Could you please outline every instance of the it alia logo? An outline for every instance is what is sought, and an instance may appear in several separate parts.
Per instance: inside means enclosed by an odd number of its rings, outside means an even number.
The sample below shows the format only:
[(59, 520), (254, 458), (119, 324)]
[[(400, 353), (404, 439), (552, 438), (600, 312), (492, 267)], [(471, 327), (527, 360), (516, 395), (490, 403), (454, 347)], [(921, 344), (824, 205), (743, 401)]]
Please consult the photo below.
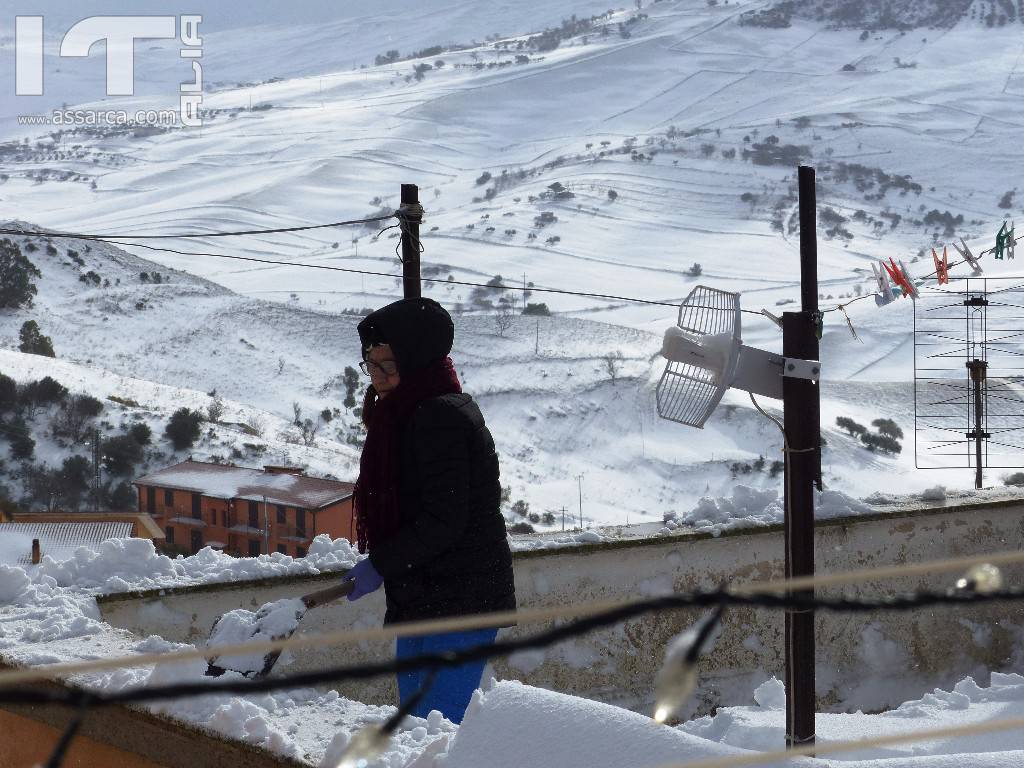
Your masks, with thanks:
[[(106, 43), (106, 93), (110, 96), (134, 95), (134, 65), (135, 41), (143, 39), (172, 39), (178, 37), (182, 44), (179, 54), (181, 58), (191, 60), (193, 79), (180, 84), (181, 121), (185, 125), (200, 125), (199, 108), (202, 102), (202, 41), (199, 31), (202, 15), (181, 15), (177, 16), (92, 16), (77, 22), (63, 35), (59, 50), (59, 57), (87, 57), (93, 45), (99, 42)], [(16, 95), (37, 96), (44, 94), (43, 43), (44, 16), (17, 16), (15, 41), (16, 61)]]

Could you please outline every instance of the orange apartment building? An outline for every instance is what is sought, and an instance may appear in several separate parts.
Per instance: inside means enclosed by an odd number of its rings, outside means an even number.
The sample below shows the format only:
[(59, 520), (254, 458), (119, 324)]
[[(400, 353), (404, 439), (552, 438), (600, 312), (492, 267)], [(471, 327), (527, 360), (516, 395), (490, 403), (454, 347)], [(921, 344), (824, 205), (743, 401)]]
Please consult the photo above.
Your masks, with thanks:
[(352, 506), (353, 484), (307, 476), (299, 468), (270, 466), (260, 469), (188, 460), (144, 476), (133, 481), (138, 490), (139, 511), (149, 514), (164, 531), (166, 542), (195, 553), (207, 545), (237, 556), (249, 556), (277, 552), (297, 557), (304, 557), (312, 540), (318, 534), (352, 539), (354, 535)]

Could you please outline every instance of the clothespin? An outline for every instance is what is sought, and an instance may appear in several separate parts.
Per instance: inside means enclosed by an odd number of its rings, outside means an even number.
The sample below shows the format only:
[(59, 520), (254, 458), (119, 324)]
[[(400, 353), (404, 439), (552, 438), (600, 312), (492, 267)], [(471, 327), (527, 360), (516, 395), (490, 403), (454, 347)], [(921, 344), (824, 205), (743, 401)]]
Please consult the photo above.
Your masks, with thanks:
[(939, 284), (948, 284), (948, 260), (946, 247), (944, 246), (942, 261), (940, 261), (934, 248), (932, 250), (933, 259), (935, 266), (937, 279)]
[(1015, 243), (1014, 224), (1011, 219), (1010, 228), (1007, 234), (1007, 255), (1008, 259), (1014, 259), (1015, 255)]
[[(890, 304), (894, 299), (892, 290), (887, 277), (887, 270), (878, 268), (874, 262), (871, 263), (872, 271), (878, 287), (878, 292), (875, 297), (875, 302), (877, 306), (884, 306)], [(882, 266), (885, 266), (883, 261)]]
[(912, 299), (916, 299), (919, 295), (907, 270), (901, 259), (898, 265), (892, 257), (890, 257), (890, 264), (882, 263), (889, 275), (893, 280), (902, 290), (903, 296), (911, 296)]
[(970, 265), (975, 275), (979, 275), (983, 273), (983, 271), (979, 264), (977, 256), (975, 257), (963, 239), (961, 239), (962, 248), (954, 242), (953, 245), (963, 260)]
[[(1003, 260), (1007, 245), (1007, 240), (1011, 239), (1010, 234), (1007, 230), (1005, 220), (996, 236), (996, 241), (994, 257), (998, 260)], [(1011, 258), (1013, 257), (1011, 252)]]
[(909, 289), (909, 294), (915, 301), (919, 296), (915, 283), (904, 263), (900, 260), (899, 265), (903, 275), (906, 288)]
[(760, 313), (765, 316), (773, 322), (781, 329), (783, 325), (781, 318), (775, 315), (766, 309), (763, 308)]

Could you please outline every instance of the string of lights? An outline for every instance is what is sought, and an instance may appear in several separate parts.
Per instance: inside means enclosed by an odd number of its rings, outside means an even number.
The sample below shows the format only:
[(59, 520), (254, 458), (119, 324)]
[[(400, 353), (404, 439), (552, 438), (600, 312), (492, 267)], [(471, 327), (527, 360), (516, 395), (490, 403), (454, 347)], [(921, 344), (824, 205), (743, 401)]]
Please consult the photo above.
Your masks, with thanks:
[[(571, 620), (630, 605), (626, 601), (592, 601), (550, 607), (409, 622), (382, 627), (295, 635), (286, 640), (255, 641), (217, 645), (217, 655), (251, 654), (377, 641), (393, 642), (396, 638), (480, 629), (501, 625), (524, 625)], [(931, 561), (777, 580), (748, 582), (728, 587), (733, 594), (757, 595), (847, 586), (889, 579), (911, 578), (967, 571), (980, 565), (1007, 566), (1024, 564), (1024, 551), (1005, 551)], [(147, 653), (53, 664), (38, 668), (0, 671), (0, 688), (55, 679), (83, 673), (153, 665), (208, 658), (209, 649), (196, 648), (165, 653)]]

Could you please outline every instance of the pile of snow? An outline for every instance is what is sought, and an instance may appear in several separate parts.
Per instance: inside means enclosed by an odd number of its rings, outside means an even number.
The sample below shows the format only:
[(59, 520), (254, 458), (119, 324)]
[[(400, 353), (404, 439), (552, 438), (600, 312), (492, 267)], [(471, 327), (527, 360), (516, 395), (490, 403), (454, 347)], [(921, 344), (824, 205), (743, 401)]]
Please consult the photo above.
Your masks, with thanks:
[(345, 538), (332, 540), (323, 533), (314, 539), (305, 558), (294, 558), (277, 552), (250, 558), (236, 558), (208, 547), (191, 556), (173, 559), (157, 553), (151, 540), (136, 538), (104, 541), (97, 549), (79, 547), (70, 559), (60, 561), (45, 555), (35, 572), (51, 579), (58, 585), (97, 590), (107, 594), (121, 592), (173, 587), (204, 583), (225, 582), (289, 575), (312, 575), (351, 568), (360, 557)]
[[(694, 530), (711, 533), (716, 536), (727, 530), (777, 524), (784, 522), (783, 501), (775, 489), (758, 489), (740, 484), (733, 487), (732, 497), (703, 497), (692, 510), (663, 530), (669, 532), (684, 523)], [(867, 504), (839, 491), (826, 490), (815, 495), (815, 519), (829, 519), (869, 513), (877, 511)]]
[(588, 530), (574, 533), (550, 534), (545, 534), (544, 538), (538, 538), (508, 537), (510, 549), (514, 552), (519, 551), (529, 551), (543, 549), (555, 549), (576, 546), (583, 544), (598, 543), (609, 540), (609, 537), (595, 530)]
[[(165, 587), (294, 573), (317, 573), (351, 566), (357, 558), (347, 541), (318, 537), (311, 547), (309, 557), (300, 560), (281, 556), (235, 559), (207, 549), (192, 557), (172, 559), (156, 554), (149, 540), (109, 540), (94, 551), (81, 547), (70, 560), (59, 563), (48, 557), (37, 567), (0, 565), (0, 658), (9, 665), (28, 667), (97, 658), (147, 653), (166, 653), (194, 647), (153, 636), (143, 639), (103, 622), (96, 603), (96, 595), (108, 589)], [(395, 707), (369, 705), (347, 699), (335, 692), (305, 688), (251, 696), (215, 695), (147, 704), (150, 711), (229, 738), (241, 740), (280, 755), (314, 765), (319, 763), (332, 741), (343, 742), (367, 723), (383, 721), (394, 713)], [(205, 676), (205, 658), (154, 666), (85, 673), (71, 676), (71, 683), (91, 690), (112, 692), (141, 686), (188, 682), (215, 685), (218, 679)], [(437, 715), (429, 720), (410, 718), (377, 766), (404, 766), (454, 730), (454, 725)], [(294, 622), (300, 599), (278, 600), (263, 620), (270, 634), (277, 634)], [(218, 626), (217, 643), (247, 639), (252, 632), (252, 622), (245, 622), (247, 611), (234, 611)], [(240, 674), (231, 670), (218, 680), (240, 680)]]
[(16, 565), (20, 559), (31, 554), (32, 548), (32, 537), (23, 534), (11, 533), (5, 533), (0, 538), (0, 564)]
[[(754, 706), (721, 708), (716, 715), (693, 720), (674, 728), (656, 725), (649, 717), (607, 705), (513, 682), (500, 682), (476, 693), (464, 720), (443, 755), (413, 762), (414, 768), (518, 768), (524, 764), (541, 768), (647, 768), (784, 748), (785, 716), (785, 691), (782, 683), (772, 677), (753, 692)], [(825, 744), (1024, 716), (1024, 676), (992, 673), (990, 688), (980, 688), (972, 678), (965, 678), (950, 692), (937, 691), (889, 712), (875, 715), (818, 713), (816, 717), (817, 743)], [(846, 766), (864, 768), (909, 768), (913, 766), (991, 768), (1019, 765), (1024, 758), (1024, 734), (1011, 731), (980, 736), (916, 742), (803, 761), (804, 766)], [(792, 765), (789, 761), (764, 766)]]
[(649, 717), (610, 705), (529, 686), (513, 681), (497, 682), (486, 691), (477, 691), (443, 761), (434, 764), (446, 768), (520, 768), (525, 765), (540, 768), (588, 768), (613, 767), (648, 768), (700, 758), (723, 757), (740, 754), (740, 750), (657, 724)]

